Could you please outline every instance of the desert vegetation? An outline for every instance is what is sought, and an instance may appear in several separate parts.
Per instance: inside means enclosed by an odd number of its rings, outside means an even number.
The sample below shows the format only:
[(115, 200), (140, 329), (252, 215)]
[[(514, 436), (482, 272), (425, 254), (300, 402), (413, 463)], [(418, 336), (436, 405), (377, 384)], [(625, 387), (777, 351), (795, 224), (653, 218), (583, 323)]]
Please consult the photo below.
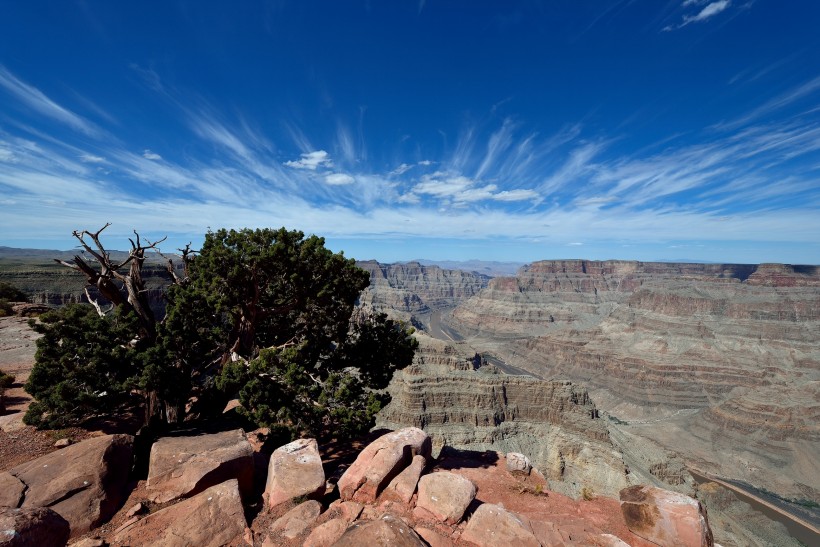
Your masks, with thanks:
[(182, 268), (167, 259), (171, 284), (166, 292), (166, 314), (158, 320), (146, 300), (141, 273), (147, 252), (159, 252), (158, 243), (145, 240), (135, 233), (128, 257), (114, 262), (100, 239), (105, 226), (96, 232), (73, 232), (85, 253), (61, 264), (81, 272), (101, 297), (96, 299), (86, 290), (91, 305), (71, 305), (45, 314), (32, 326), (44, 336), (37, 342), (36, 362), (25, 388), (35, 399), (25, 417), (25, 423), (51, 429), (76, 424), (89, 417), (115, 413), (136, 403), (145, 410), (144, 422), (158, 425), (208, 419), (220, 413), (229, 399), (239, 397), (243, 416), (287, 436), (331, 431), (336, 435), (350, 435), (367, 430), (388, 398), (383, 392), (394, 371), (410, 364), (417, 344), (404, 324), (389, 319), (383, 314), (354, 313), (356, 299), (369, 282), (369, 275), (344, 256), (326, 249), (322, 238), (284, 229), (220, 230), (207, 233), (201, 250), (180, 249)]

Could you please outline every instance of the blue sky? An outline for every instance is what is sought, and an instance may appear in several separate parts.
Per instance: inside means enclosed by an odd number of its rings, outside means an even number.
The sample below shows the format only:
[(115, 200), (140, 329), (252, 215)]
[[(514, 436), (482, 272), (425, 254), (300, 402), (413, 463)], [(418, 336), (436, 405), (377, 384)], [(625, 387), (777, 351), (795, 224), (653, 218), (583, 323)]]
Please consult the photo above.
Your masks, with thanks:
[(687, 259), (732, 262), (820, 263), (820, 4), (814, 0), (660, 0), (505, 2), (476, 1), (64, 2), (29, 1), (0, 3), (0, 245), (71, 249), (71, 231), (114, 223), (104, 234), (111, 248), (125, 248), (132, 228), (152, 240), (169, 235), (163, 250), (201, 241), (207, 228), (286, 226), (327, 237), (329, 246), (355, 258), (394, 261), (417, 258), (527, 261), (550, 258)]

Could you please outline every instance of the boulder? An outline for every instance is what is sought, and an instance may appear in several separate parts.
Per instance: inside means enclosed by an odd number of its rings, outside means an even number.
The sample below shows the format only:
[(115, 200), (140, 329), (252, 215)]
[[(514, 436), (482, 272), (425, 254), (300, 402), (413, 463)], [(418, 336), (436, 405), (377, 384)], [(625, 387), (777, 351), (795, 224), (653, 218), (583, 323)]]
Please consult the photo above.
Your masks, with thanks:
[(22, 508), (0, 507), (0, 547), (63, 547), (69, 539), (70, 529), (69, 522), (55, 512), (47, 508)]
[(506, 467), (508, 471), (514, 474), (520, 474), (529, 475), (532, 469), (532, 465), (528, 457), (520, 453), (511, 452), (506, 455)]
[(411, 464), (400, 473), (390, 482), (385, 490), (385, 493), (406, 504), (410, 502), (412, 497), (416, 490), (418, 482), (426, 464), (427, 459), (421, 455), (416, 455), (411, 462)]
[(616, 536), (612, 534), (599, 534), (596, 539), (596, 544), (602, 547), (630, 547), (628, 543), (625, 542)]
[(541, 543), (519, 516), (498, 505), (485, 503), (478, 507), (469, 520), (460, 538), (462, 540), (476, 545), (480, 547), (494, 547), (502, 545), (507, 545), (521, 547), (540, 547)]
[(415, 530), (418, 535), (431, 547), (453, 547), (455, 544), (453, 540), (442, 535), (438, 532), (425, 527), (416, 527)]
[(211, 434), (164, 437), (156, 441), (151, 448), (146, 491), (149, 499), (160, 504), (179, 498), (192, 496), (210, 487), (235, 478), (243, 495), (249, 495), (252, 489), (253, 475), (253, 450), (244, 433), (241, 429)]
[(418, 495), (416, 507), (425, 510), (439, 520), (448, 524), (454, 524), (459, 522), (470, 504), (476, 496), (476, 487), (470, 480), (457, 474), (445, 471), (440, 471), (425, 476), (420, 479), (418, 485)]
[(429, 458), (432, 447), (430, 436), (419, 428), (409, 427), (383, 435), (366, 447), (339, 480), (338, 485), (341, 499), (346, 500), (352, 499), (365, 503), (372, 503), (383, 488), (411, 462), (414, 456), (419, 455)]
[(303, 547), (329, 547), (335, 544), (338, 539), (344, 534), (348, 526), (347, 521), (341, 518), (335, 518), (324, 523), (316, 527), (310, 534), (304, 542)]
[(269, 507), (273, 507), (296, 498), (317, 498), (325, 493), (325, 476), (317, 443), (315, 439), (299, 439), (276, 449), (271, 456), (268, 467), (268, 475), (265, 490), (265, 494)]
[(28, 487), (21, 507), (49, 507), (67, 520), (71, 528), (71, 537), (82, 535), (106, 521), (114, 514), (124, 500), (132, 462), (133, 437), (129, 435), (107, 435), (86, 440), (20, 465), (9, 471)]
[(16, 477), (6, 472), (0, 472), (0, 507), (10, 507), (14, 508), (18, 507), (22, 499), (26, 486)]
[(213, 486), (190, 498), (170, 506), (121, 528), (114, 536), (112, 543), (116, 545), (177, 547), (190, 546), (210, 546), (214, 547), (241, 543), (247, 527), (237, 479), (232, 479), (218, 485)]
[(270, 532), (275, 535), (280, 535), (288, 539), (292, 540), (298, 536), (308, 528), (319, 516), (322, 510), (321, 504), (315, 500), (310, 500), (296, 506), (274, 522), (270, 528)]
[(628, 527), (633, 533), (656, 544), (683, 547), (713, 547), (713, 537), (708, 522), (705, 509), (697, 500), (683, 494), (643, 485), (636, 485), (620, 490), (621, 511)]
[(390, 514), (386, 514), (376, 520), (357, 523), (347, 529), (333, 547), (353, 547), (386, 545), (398, 547), (426, 547), (426, 543), (406, 524), (400, 519)]

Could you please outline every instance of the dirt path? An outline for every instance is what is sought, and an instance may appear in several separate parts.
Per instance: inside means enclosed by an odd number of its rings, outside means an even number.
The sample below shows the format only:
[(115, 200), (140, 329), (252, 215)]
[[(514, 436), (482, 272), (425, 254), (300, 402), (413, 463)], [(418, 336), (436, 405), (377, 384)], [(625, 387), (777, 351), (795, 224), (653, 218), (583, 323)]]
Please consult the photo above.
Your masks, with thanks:
[(23, 428), (22, 418), (32, 399), (24, 390), (23, 387), (33, 367), (36, 348), (35, 341), (41, 336), (34, 332), (28, 325), (28, 319), (20, 317), (2, 317), (0, 321), (0, 369), (16, 378), (15, 382), (10, 389), (6, 389), (6, 412), (0, 416), (0, 429), (6, 432), (16, 431)]

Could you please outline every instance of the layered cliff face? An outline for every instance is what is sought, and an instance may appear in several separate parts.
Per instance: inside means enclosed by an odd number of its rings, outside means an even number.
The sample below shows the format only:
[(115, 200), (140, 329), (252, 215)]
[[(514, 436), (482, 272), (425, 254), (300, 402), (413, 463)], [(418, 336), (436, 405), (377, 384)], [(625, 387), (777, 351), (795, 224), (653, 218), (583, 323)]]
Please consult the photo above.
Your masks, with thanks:
[[(545, 381), (526, 376), (512, 376), (501, 373), (497, 368), (442, 341), (419, 334), (420, 347), (413, 365), (395, 374), (388, 390), (392, 397), (391, 403), (378, 415), (377, 427), (394, 428), (413, 426), (422, 428), (433, 438), (435, 447), (451, 446), (458, 449), (511, 451), (525, 453), (550, 481), (551, 488), (574, 497), (580, 496), (583, 488), (606, 495), (615, 495), (623, 487), (639, 482), (674, 487), (682, 491), (691, 491), (692, 481), (678, 463), (672, 462), (663, 451), (641, 451), (643, 461), (625, 456), (620, 446), (610, 438), (609, 423), (601, 418), (585, 388), (566, 381)], [(656, 464), (663, 472), (630, 474), (630, 469), (648, 468)]]
[(816, 267), (657, 264), (630, 262), (540, 262), (523, 269), (517, 277), (493, 279), (486, 289), (454, 310), (448, 326), (469, 336), (468, 341), (476, 347), (493, 346), (493, 352), (509, 364), (549, 378), (575, 380), (588, 386), (595, 402), (633, 433), (654, 439), (698, 466), (794, 497), (820, 498), (820, 389), (820, 274)]
[(436, 310), (453, 308), (459, 303), (476, 294), (487, 285), (490, 278), (484, 275), (456, 270), (448, 270), (433, 266), (425, 266), (418, 263), (396, 264), (381, 264), (375, 261), (361, 261), (356, 264), (370, 273), (370, 286), (364, 290), (359, 299), (359, 307), (388, 313), (393, 317), (420, 325), (425, 323), (430, 313)]

